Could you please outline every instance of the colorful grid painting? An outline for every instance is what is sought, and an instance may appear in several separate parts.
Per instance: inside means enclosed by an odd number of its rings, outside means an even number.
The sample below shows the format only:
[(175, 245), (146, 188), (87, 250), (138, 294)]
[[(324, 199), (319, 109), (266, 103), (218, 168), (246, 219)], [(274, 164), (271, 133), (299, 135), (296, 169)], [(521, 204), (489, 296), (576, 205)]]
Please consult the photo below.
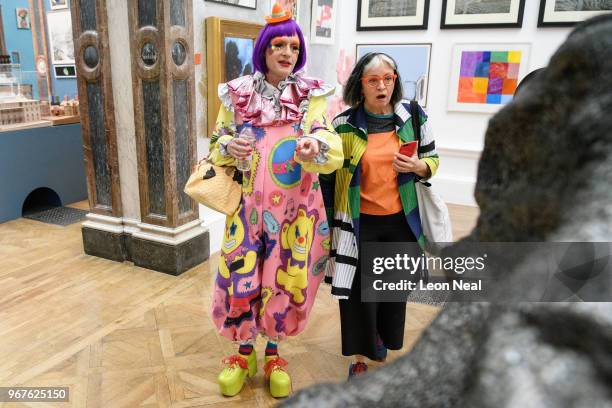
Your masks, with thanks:
[(522, 51), (462, 51), (457, 98), (457, 103), (469, 103), (495, 105), (507, 104), (512, 98), (517, 86), (522, 55)]

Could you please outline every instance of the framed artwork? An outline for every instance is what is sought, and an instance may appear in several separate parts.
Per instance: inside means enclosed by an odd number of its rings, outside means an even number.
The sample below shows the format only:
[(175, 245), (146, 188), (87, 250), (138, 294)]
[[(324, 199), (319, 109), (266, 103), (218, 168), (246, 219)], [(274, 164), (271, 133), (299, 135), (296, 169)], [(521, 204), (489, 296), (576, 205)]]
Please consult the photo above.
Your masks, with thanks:
[(206, 0), (207, 2), (211, 2), (224, 4), (233, 6), (246, 8), (251, 9), (257, 9), (257, 0)]
[(484, 1), (462, 0), (443, 0), (441, 20), (440, 28), (497, 28), (522, 27), (525, 0), (494, 0)]
[(334, 44), (335, 38), (335, 23), (337, 11), (336, 4), (336, 0), (313, 0), (312, 3), (311, 39), (311, 44)]
[(51, 9), (54, 10), (63, 9), (67, 9), (68, 7), (68, 0), (49, 0)]
[[(278, 0), (281, 6), (284, 10), (288, 10), (292, 12), (293, 19), (296, 21), (299, 21), (299, 0)], [(276, 0), (271, 0), (271, 4), (272, 3), (276, 2)], [(266, 13), (266, 15), (268, 14), (270, 13)], [(271, 11), (271, 6), (270, 9)]]
[(76, 70), (75, 65), (54, 65), (54, 73), (56, 78), (59, 79), (76, 78)]
[(52, 64), (58, 64), (63, 65), (75, 63), (74, 50), (72, 31), (70, 10), (64, 10), (47, 12), (48, 39), (50, 48), (51, 60)]
[(503, 105), (511, 101), (518, 83), (527, 74), (530, 45), (522, 43), (512, 44), (483, 44), (455, 44), (452, 55), (448, 107), (448, 111), (460, 111), (494, 113)]
[(608, 0), (540, 0), (540, 6), (538, 22), (538, 27), (553, 26), (571, 26), (577, 23), (600, 14), (608, 13), (612, 12), (612, 1)]
[(224, 83), (241, 76), (253, 73), (252, 58), (255, 41), (260, 31), (264, 26), (242, 21), (223, 19), (216, 17), (207, 17), (206, 22), (206, 46), (207, 92), (208, 108), (207, 106), (208, 129), (209, 135), (213, 131), (220, 106), (220, 102), (217, 93), (219, 84)]
[(426, 29), (428, 24), (429, 0), (358, 0), (357, 31), (422, 29)]
[(422, 107), (427, 107), (427, 94), (431, 51), (432, 45), (425, 42), (425, 44), (357, 44), (356, 49), (357, 60), (368, 52), (382, 52), (392, 57), (397, 64), (399, 74), (402, 80), (402, 84), (404, 91), (404, 99), (416, 99)]
[(28, 8), (17, 8), (15, 9), (16, 13), (16, 20), (17, 28), (20, 29), (30, 29), (31, 27), (30, 15), (29, 10)]

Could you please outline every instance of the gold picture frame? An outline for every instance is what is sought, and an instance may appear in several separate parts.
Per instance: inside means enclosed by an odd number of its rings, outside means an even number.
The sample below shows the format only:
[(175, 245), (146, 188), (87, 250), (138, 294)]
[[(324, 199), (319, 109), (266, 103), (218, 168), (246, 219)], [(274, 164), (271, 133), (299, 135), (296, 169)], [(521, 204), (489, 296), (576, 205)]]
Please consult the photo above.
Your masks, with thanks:
[[(207, 124), (208, 136), (212, 135), (220, 106), (220, 101), (218, 97), (218, 85), (235, 78), (228, 78), (228, 76), (237, 77), (254, 71), (250, 58), (258, 35), (263, 25), (243, 21), (224, 19), (217, 17), (209, 17), (205, 20), (206, 28), (207, 108)], [(228, 49), (233, 51), (232, 64), (227, 60), (226, 53)], [(249, 63), (251, 71), (249, 72)], [(250, 49), (251, 54), (248, 55)]]

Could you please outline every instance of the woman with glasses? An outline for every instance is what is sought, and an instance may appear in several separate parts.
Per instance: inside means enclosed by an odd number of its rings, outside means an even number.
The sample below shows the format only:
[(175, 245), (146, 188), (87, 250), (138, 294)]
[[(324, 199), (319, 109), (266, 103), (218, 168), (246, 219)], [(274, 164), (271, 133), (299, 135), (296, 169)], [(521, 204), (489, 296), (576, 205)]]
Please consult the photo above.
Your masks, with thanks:
[[(367, 372), (366, 356), (369, 360), (382, 361), (386, 359), (387, 349), (397, 350), (403, 346), (406, 303), (367, 303), (361, 301), (360, 251), (362, 242), (417, 242), (424, 245), (414, 183), (416, 177), (427, 179), (435, 175), (439, 162), (426, 114), (419, 107), (418, 112), (411, 112), (410, 103), (401, 100), (403, 92), (396, 62), (384, 53), (368, 53), (358, 61), (344, 88), (343, 99), (350, 108), (336, 117), (333, 126), (342, 139), (345, 161), (343, 168), (321, 178), (325, 203), (332, 230), (331, 256), (327, 266), (325, 281), (332, 284), (332, 295), (339, 300), (343, 355), (355, 357), (349, 368), (349, 378)], [(421, 142), (414, 154), (409, 156), (399, 153), (400, 145), (416, 140), (411, 115), (417, 115), (421, 136)]]
[(242, 199), (236, 214), (227, 217), (225, 231), (213, 296), (212, 317), (221, 335), (240, 344), (238, 353), (224, 359), (225, 366), (218, 379), (222, 394), (232, 396), (239, 393), (247, 376), (254, 376), (258, 367), (253, 343), (259, 334), (267, 339), (264, 369), (272, 397), (287, 397), (291, 388), (291, 381), (286, 368), (287, 362), (279, 357), (277, 342), (289, 336), (296, 336), (305, 328), (329, 254), (329, 230), (317, 173), (329, 173), (343, 165), (341, 140), (326, 119), (326, 97), (334, 90), (318, 79), (305, 77), (299, 72), (306, 62), (305, 42), (300, 28), (288, 12), (276, 4), (254, 46), (253, 59), (255, 74), (241, 77), (219, 86), (219, 94), (222, 104), (211, 142), (211, 160), (219, 166), (235, 166), (242, 171)]

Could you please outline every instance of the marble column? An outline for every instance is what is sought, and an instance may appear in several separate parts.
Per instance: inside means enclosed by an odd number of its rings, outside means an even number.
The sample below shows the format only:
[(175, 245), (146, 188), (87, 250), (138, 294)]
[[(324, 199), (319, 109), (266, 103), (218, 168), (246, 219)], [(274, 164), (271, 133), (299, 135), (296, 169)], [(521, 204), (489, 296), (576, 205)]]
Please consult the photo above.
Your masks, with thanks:
[[(79, 77), (79, 94), (87, 99), (91, 80), (96, 78), (88, 60), (92, 58), (92, 45), (98, 52), (100, 72), (108, 86), (102, 86), (98, 105), (85, 102), (81, 117), (96, 118), (96, 131), (115, 141), (109, 150), (106, 139), (92, 139), (92, 126), (83, 122), (91, 211), (83, 227), (85, 253), (120, 261), (127, 260), (138, 266), (177, 275), (205, 260), (209, 255), (208, 231), (201, 227), (196, 205), (182, 190), (195, 161), (194, 94), (192, 17), (190, 0), (163, 1), (159, 0), (72, 0), (73, 22)], [(96, 164), (99, 157), (110, 177), (96, 177)], [(100, 203), (98, 191), (112, 192), (101, 197), (111, 199)], [(92, 17), (87, 14), (92, 12), (99, 25), (92, 28)], [(89, 20), (87, 28), (79, 22)]]
[(117, 147), (117, 137), (114, 114), (113, 89), (107, 27), (106, 0), (71, 0), (71, 6), (73, 31), (84, 150), (90, 211), (87, 217), (88, 221), (83, 224), (82, 232), (85, 252), (89, 254), (119, 261), (127, 259), (122, 218), (122, 208)]

